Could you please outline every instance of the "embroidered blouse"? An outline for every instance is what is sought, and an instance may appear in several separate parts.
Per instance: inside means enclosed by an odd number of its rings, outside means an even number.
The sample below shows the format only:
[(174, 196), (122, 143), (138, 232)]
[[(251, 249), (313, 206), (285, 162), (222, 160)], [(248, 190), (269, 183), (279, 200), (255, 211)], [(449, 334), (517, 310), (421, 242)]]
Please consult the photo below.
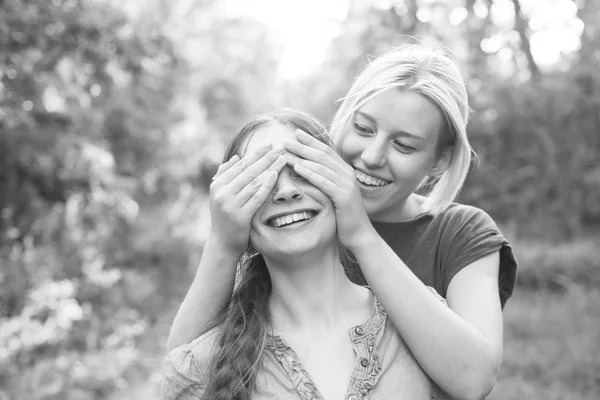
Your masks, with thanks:
[[(421, 368), (394, 327), (388, 319), (381, 305), (375, 300), (372, 315), (365, 323), (350, 328), (349, 333), (355, 352), (354, 367), (344, 400), (382, 399), (389, 400), (424, 400), (439, 399), (435, 394), (438, 390)], [(251, 400), (322, 400), (323, 398), (293, 349), (287, 344), (282, 336), (269, 335), (261, 366), (257, 373), (256, 387), (251, 396)], [(208, 384), (212, 360), (216, 353), (218, 326), (192, 342), (175, 349), (167, 355), (161, 387), (161, 400), (180, 400), (201, 399)]]

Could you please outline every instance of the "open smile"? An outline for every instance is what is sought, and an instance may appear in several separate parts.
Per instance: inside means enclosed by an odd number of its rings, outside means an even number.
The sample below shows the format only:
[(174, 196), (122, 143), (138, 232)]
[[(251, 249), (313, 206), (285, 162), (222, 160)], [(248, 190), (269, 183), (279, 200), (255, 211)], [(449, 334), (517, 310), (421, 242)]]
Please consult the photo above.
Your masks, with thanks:
[(299, 224), (310, 220), (316, 216), (318, 212), (310, 210), (300, 211), (277, 215), (272, 217), (267, 220), (266, 224), (271, 227), (278, 228), (294, 226)]
[(368, 175), (361, 171), (355, 168), (355, 175), (357, 180), (362, 184), (366, 186), (373, 187), (378, 187), (390, 185), (391, 181), (386, 180), (370, 175)]

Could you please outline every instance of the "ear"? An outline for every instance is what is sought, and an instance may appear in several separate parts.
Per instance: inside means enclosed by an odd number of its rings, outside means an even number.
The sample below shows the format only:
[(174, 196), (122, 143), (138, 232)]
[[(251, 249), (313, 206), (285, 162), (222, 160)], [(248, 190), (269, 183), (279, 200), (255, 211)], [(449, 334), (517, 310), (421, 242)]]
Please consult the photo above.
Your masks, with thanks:
[(448, 146), (443, 150), (436, 163), (432, 168), (428, 174), (432, 177), (439, 177), (449, 168), (452, 157), (453, 150), (453, 146)]

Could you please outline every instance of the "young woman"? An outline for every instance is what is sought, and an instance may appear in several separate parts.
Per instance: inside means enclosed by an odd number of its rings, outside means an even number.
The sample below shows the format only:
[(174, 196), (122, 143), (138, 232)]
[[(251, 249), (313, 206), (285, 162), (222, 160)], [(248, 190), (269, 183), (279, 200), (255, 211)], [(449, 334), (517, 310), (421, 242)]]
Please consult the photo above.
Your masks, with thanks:
[[(516, 273), (516, 263), (509, 245), (489, 215), (476, 208), (453, 203), (464, 182), (471, 159), (471, 150), (466, 133), (469, 111), (466, 88), (456, 63), (445, 52), (418, 45), (395, 49), (374, 60), (359, 74), (336, 114), (330, 132), (342, 156), (300, 132), (298, 143), (285, 143), (285, 149), (296, 155), (294, 170), (329, 196), (334, 204), (340, 241), (354, 254), (366, 281), (381, 303), (417, 361), (433, 381), (450, 397), (458, 399), (483, 399), (493, 388), (502, 357), (502, 308), (513, 291)], [(260, 152), (246, 162), (230, 161), (221, 168), (236, 171), (238, 181), (216, 185), (210, 190), (214, 219), (212, 238), (207, 242), (197, 274), (173, 324), (168, 345), (172, 347), (190, 341), (213, 326), (211, 319), (229, 303), (236, 261), (248, 240), (249, 216), (268, 188), (257, 184), (256, 175), (279, 164), (274, 163), (281, 149)], [(244, 215), (235, 215), (230, 212), (238, 192), (257, 194)], [(447, 301), (448, 307), (432, 298), (426, 286), (433, 286)]]
[[(366, 398), (430, 400), (435, 394), (430, 380), (410, 353), (404, 342), (369, 289), (351, 282), (346, 275), (341, 258), (344, 251), (337, 238), (335, 210), (330, 198), (287, 166), (277, 174), (271, 170), (263, 175), (268, 185), (276, 185), (250, 221), (250, 246), (240, 258), (239, 282), (233, 295), (229, 309), (220, 315), (218, 326), (190, 343), (179, 347), (169, 353), (161, 389), (161, 399), (205, 399), (216, 400), (247, 399), (362, 399)], [(253, 118), (240, 132), (229, 148), (225, 159), (237, 155), (243, 160), (266, 143), (295, 142), (295, 130), (301, 129), (326, 146), (326, 129), (315, 120), (301, 113), (288, 110)], [(219, 175), (216, 181), (235, 179), (230, 170)]]

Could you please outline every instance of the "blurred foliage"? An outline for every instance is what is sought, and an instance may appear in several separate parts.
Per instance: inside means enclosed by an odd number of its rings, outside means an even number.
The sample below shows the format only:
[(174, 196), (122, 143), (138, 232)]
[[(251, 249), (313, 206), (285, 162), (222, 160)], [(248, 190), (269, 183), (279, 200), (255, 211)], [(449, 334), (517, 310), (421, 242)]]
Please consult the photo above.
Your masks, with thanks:
[[(267, 26), (255, 20), (230, 15), (219, 1), (118, 0), (0, 0), (0, 391), (0, 399), (102, 399), (151, 398), (168, 325), (194, 271), (209, 224), (206, 202), (207, 188), (224, 151), (224, 145), (248, 114), (278, 106), (295, 106), (330, 121), (349, 84), (368, 59), (416, 36), (438, 41), (453, 50), (466, 75), (473, 111), (469, 134), (481, 161), (470, 175), (460, 200), (484, 208), (503, 226), (511, 241), (528, 243), (516, 248), (523, 264), (520, 289), (552, 296), (582, 296), (578, 313), (587, 314), (600, 286), (597, 233), (600, 222), (600, 34), (600, 3), (576, 0), (578, 19), (583, 22), (579, 48), (548, 69), (537, 65), (528, 39), (533, 30), (528, 20), (537, 10), (528, 0), (349, 1), (348, 13), (322, 64), (311, 74), (285, 83), (277, 78), (280, 50)], [(509, 320), (508, 364), (530, 374), (512, 355), (537, 335), (534, 329), (519, 331), (528, 301), (520, 301)], [(587, 359), (587, 381), (574, 384), (571, 389), (592, 396), (599, 362)], [(493, 8), (508, 5), (520, 10), (509, 23), (493, 18)], [(518, 380), (510, 393), (518, 397), (538, 398)], [(483, 45), (492, 39), (503, 39), (497, 47)], [(544, 316), (544, 302), (532, 302)], [(565, 378), (565, 370), (556, 371), (553, 377)]]
[[(599, 51), (600, 37), (597, 22), (600, 18), (600, 3), (588, 1), (578, 1), (580, 18), (586, 23), (581, 36), (582, 43), (578, 53), (566, 55), (556, 69), (542, 73), (534, 61), (528, 62), (529, 40), (514, 30), (517, 22), (508, 27), (494, 24), (490, 11), (495, 1), (457, 1), (433, 2), (427, 6), (415, 1), (393, 2), (375, 7), (356, 1), (343, 25), (343, 33), (335, 41), (322, 68), (309, 78), (310, 84), (295, 89), (288, 97), (289, 102), (314, 113), (324, 120), (330, 121), (338, 105), (331, 101), (343, 97), (352, 79), (366, 63), (369, 56), (376, 56), (395, 46), (416, 40), (441, 44), (451, 50), (461, 65), (468, 85), (473, 112), (468, 131), (473, 146), (481, 161), (480, 165), (473, 169), (460, 201), (484, 208), (497, 220), (512, 227), (516, 235), (540, 235), (552, 239), (562, 239), (581, 234), (588, 228), (595, 229), (600, 223), (600, 129), (600, 57)], [(511, 56), (508, 61), (500, 57), (501, 48), (490, 54), (483, 51), (482, 39), (495, 36), (506, 37), (505, 48)], [(462, 23), (455, 25), (448, 20), (458, 4), (466, 8)], [(419, 21), (418, 11), (426, 9), (434, 16), (426, 23)]]
[(488, 399), (493, 400), (537, 399), (552, 400), (594, 400), (600, 398), (600, 356), (595, 349), (600, 338), (600, 315), (597, 311), (600, 292), (597, 287), (588, 291), (571, 290), (561, 294), (543, 291), (539, 292), (519, 291), (509, 302), (504, 312), (505, 325), (503, 360), (497, 384)]
[[(161, 20), (133, 19), (109, 4), (82, 0), (26, 1), (5, 0), (0, 11), (0, 130), (0, 212), (0, 387), (29, 399), (104, 398), (125, 384), (123, 373), (137, 363), (136, 339), (168, 309), (184, 289), (189, 269), (200, 251), (202, 222), (196, 220), (205, 202), (205, 186), (219, 161), (222, 143), (206, 145), (211, 133), (229, 128), (246, 113), (238, 103), (247, 88), (228, 78), (248, 66), (269, 73), (251, 59), (233, 62), (237, 49), (220, 53), (221, 59), (210, 57), (226, 38), (213, 29), (213, 39), (204, 37), (202, 67), (196, 68), (183, 58), (171, 39), (163, 33)], [(192, 87), (187, 79), (201, 73)], [(223, 71), (221, 64), (231, 64), (231, 69)], [(222, 21), (240, 30), (232, 21)]]

